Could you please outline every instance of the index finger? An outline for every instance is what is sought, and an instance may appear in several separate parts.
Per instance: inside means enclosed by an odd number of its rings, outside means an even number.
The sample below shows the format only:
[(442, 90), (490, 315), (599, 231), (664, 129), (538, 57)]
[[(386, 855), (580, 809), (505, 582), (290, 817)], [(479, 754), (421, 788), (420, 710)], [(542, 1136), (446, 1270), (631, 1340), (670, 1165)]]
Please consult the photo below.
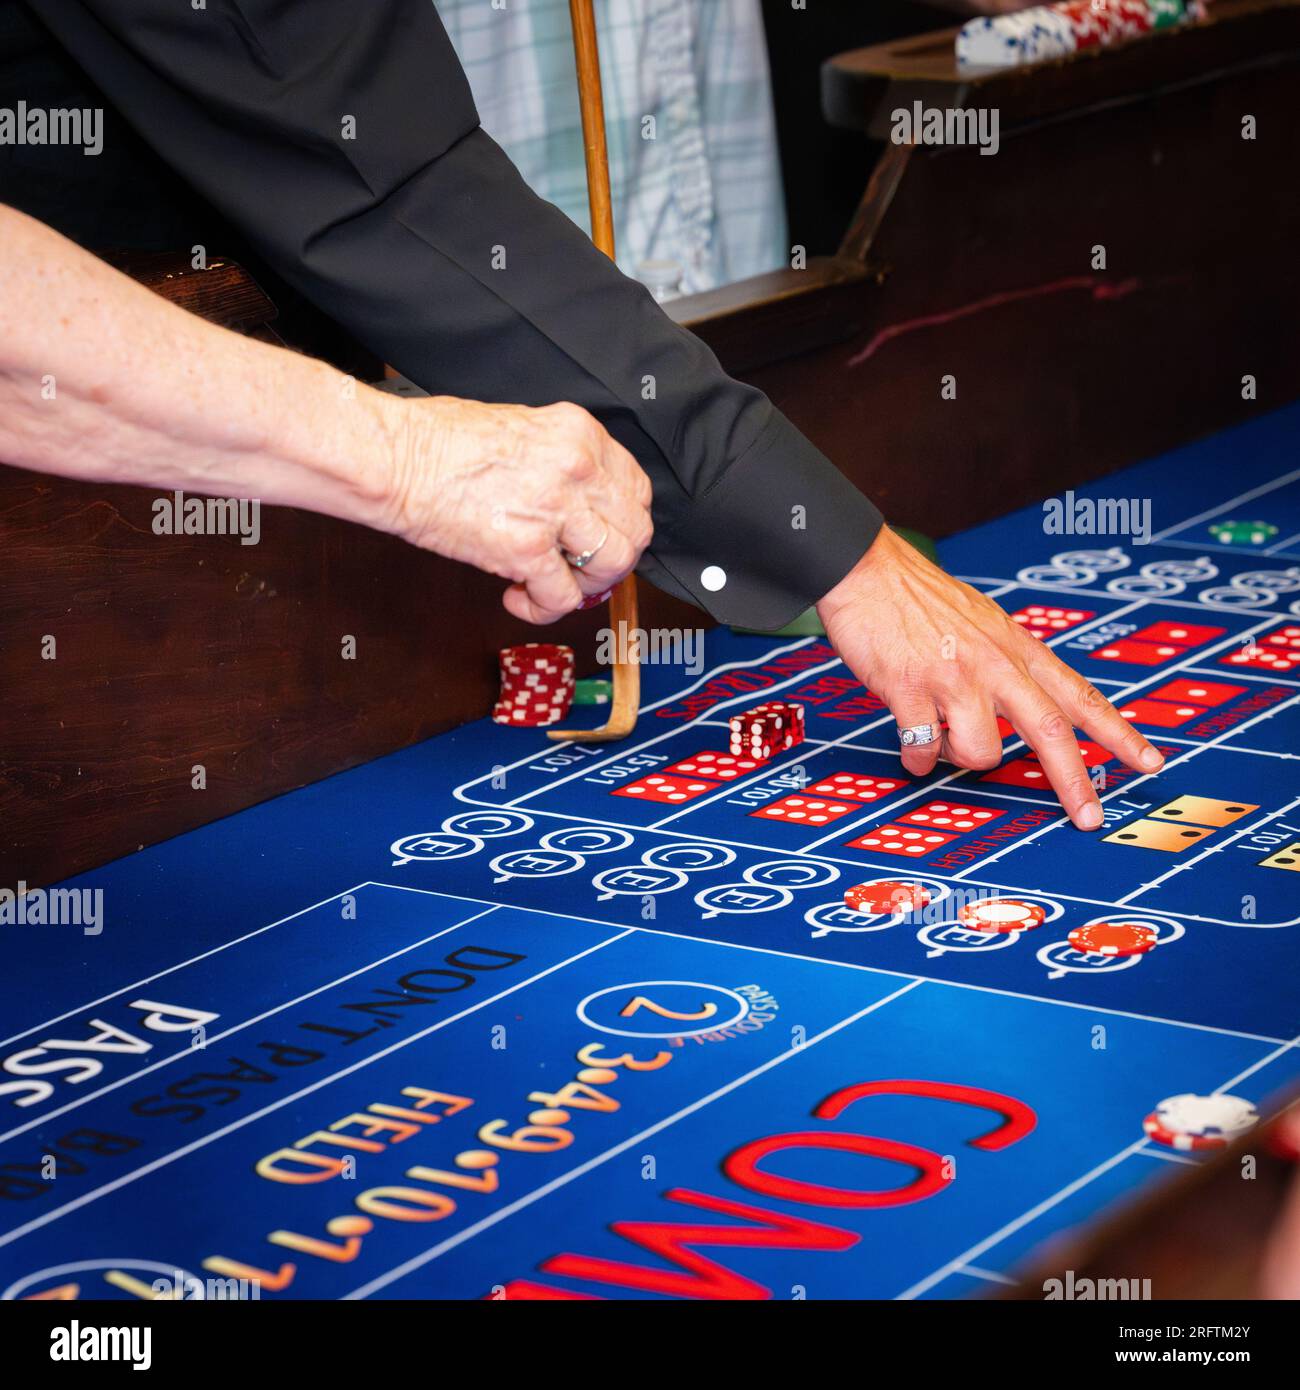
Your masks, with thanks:
[(1042, 657), (1031, 665), (1032, 674), (1069, 716), (1073, 724), (1083, 730), (1091, 738), (1114, 753), (1135, 770), (1150, 773), (1158, 771), (1164, 764), (1163, 756), (1129, 721), (1125, 720), (1112, 703), (1084, 678), (1044, 647)]
[(1086, 768), (1070, 720), (1032, 680), (1025, 678), (1008, 690), (994, 691), (1001, 710), (1037, 755), (1064, 809), (1079, 829), (1089, 831), (1099, 829), (1104, 819), (1101, 804)]

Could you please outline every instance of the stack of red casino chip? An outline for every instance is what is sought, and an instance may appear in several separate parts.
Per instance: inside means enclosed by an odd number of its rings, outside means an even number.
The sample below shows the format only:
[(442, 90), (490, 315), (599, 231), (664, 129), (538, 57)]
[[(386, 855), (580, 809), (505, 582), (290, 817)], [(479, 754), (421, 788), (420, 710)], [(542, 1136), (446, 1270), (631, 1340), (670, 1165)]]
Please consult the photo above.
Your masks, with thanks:
[(1066, 20), (1074, 34), (1077, 49), (1106, 45), (1147, 32), (1153, 27), (1153, 20), (1144, 0), (1104, 0), (1104, 3), (1094, 5), (1092, 0), (1067, 0), (1067, 3), (1055, 5), (1053, 9)]
[(730, 739), (730, 753), (744, 755), (760, 761), (770, 759), (775, 753), (787, 751), (805, 740), (804, 707), (796, 703), (781, 701), (770, 701), (756, 706), (739, 715), (732, 716), (729, 721)]
[(499, 655), (501, 691), (492, 711), (493, 722), (520, 727), (538, 727), (556, 723), (568, 714), (575, 692), (575, 666), (573, 649), (563, 645), (546, 643), (528, 643), (523, 645), (501, 649)]

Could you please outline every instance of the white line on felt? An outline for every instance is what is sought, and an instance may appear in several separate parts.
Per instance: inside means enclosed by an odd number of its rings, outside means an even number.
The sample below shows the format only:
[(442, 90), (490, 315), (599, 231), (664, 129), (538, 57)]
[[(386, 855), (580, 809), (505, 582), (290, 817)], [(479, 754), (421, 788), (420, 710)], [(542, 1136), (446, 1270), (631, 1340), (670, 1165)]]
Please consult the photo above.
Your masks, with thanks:
[(968, 1264), (955, 1272), (974, 1278), (1010, 1286), (1015, 1286), (1017, 1281), (1009, 1276)]
[(1297, 1048), (1300, 1043), (1300, 1036), (1281, 1043), (1272, 1051), (1216, 1088), (1215, 1094), (1226, 1092), (1252, 1075), (1269, 1065), (1279, 1057)]
[[(1268, 1035), (1117, 1009), (1102, 1005), (1090, 1004), (949, 979), (871, 965), (815, 956), (748, 943), (695, 935), (636, 924), (626, 930), (692, 942), (725, 950), (739, 950), (828, 967), (911, 980), (918, 982), (1105, 1015), (1269, 1044), (1289, 1046), (1289, 1041)], [(599, 919), (529, 907), (504, 905), (510, 910), (546, 916), (603, 927), (620, 925)], [(489, 901), (464, 894), (450, 894), (435, 890), (392, 884), (375, 883), (369, 886), (387, 887), (401, 891), (478, 902)]]
[(1201, 512), (1150, 537), (1148, 544), (1161, 544), (1166, 537), (1174, 535), (1201, 521), (1207, 521), (1235, 507), (1283, 487), (1300, 478), (1300, 468), (1239, 494), (1222, 503)]
[(164, 1167), (298, 1100), (419, 1041), (437, 1031), (629, 935), (632, 928), (621, 928), (613, 935), (465, 1009), (383, 1049), (269, 1104), (261, 1109), (197, 1139), (62, 1205), (0, 1235), (0, 1248), (57, 1219)]
[(344, 1300), (363, 1299), (437, 1258), (446, 1252), (640, 1143), (710, 1104), (795, 1056), (803, 1055), (822, 1041), (915, 988), (921, 981), (914, 981), (832, 1025), (816, 1035), (755, 1067), (635, 1134), (598, 1154), (435, 1245), (345, 1295)]
[[(334, 988), (500, 909), (500, 905), (492, 905), (428, 936), (291, 999), (286, 1000), (258, 1014), (207, 1038), (204, 1044), (205, 1049), (294, 1006)], [(183, 1058), (195, 1059), (195, 1050), (187, 1047), (85, 1094), (80, 1094), (66, 1103), (51, 1110), (42, 1111), (26, 1123), (0, 1134), (0, 1144), (76, 1109), (122, 1086), (138, 1080)]]
[(42, 1030), (73, 1016), (112, 1000), (119, 995), (137, 990), (183, 968), (211, 957), (350, 893), (363, 886), (364, 882), (341, 891), (265, 925), (160, 971), (97, 998), (4, 1039), (0, 1039), (0, 1047)]
[(1153, 1144), (1149, 1143), (1138, 1149), (1138, 1155), (1171, 1163), (1193, 1166), (1199, 1166), (1198, 1161), (1180, 1154), (1172, 1152), (1159, 1148)]
[(1178, 668), (1180, 674), (1187, 676), (1198, 676), (1220, 680), (1230, 679), (1234, 683), (1238, 681), (1285, 688), (1294, 685), (1294, 679), (1288, 680), (1283, 672), (1276, 675), (1260, 674), (1244, 670), (1239, 667), (1212, 669), (1202, 668), (1193, 662)]
[[(1300, 531), (1257, 552), (1271, 557), (1279, 555), (1292, 543), (1300, 542)], [(1287, 557), (1283, 558), (1300, 558), (1300, 557)]]

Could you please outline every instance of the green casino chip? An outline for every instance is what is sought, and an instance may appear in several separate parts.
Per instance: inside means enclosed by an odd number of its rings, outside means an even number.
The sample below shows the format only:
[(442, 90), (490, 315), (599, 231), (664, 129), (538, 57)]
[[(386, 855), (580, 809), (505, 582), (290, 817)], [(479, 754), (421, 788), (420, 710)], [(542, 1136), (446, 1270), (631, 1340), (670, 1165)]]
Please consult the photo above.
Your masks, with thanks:
[(610, 702), (613, 684), (608, 680), (591, 678), (576, 680), (573, 703), (580, 706), (604, 705)]
[(1243, 521), (1230, 520), (1212, 523), (1208, 529), (1211, 535), (1222, 544), (1241, 546), (1263, 546), (1278, 533), (1278, 527), (1272, 523), (1261, 521)]

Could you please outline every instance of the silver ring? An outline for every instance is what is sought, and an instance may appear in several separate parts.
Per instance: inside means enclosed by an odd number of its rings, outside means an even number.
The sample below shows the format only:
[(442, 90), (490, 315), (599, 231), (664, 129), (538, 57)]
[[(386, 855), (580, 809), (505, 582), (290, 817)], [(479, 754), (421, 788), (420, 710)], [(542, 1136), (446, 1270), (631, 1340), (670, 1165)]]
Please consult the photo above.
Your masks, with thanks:
[(578, 554), (562, 550), (562, 556), (569, 565), (580, 570), (585, 568), (604, 546), (610, 534), (607, 527), (604, 534), (595, 547)]
[(939, 741), (941, 736), (940, 725), (932, 723), (908, 727), (898, 726), (898, 734), (901, 746), (906, 747), (925, 746)]

